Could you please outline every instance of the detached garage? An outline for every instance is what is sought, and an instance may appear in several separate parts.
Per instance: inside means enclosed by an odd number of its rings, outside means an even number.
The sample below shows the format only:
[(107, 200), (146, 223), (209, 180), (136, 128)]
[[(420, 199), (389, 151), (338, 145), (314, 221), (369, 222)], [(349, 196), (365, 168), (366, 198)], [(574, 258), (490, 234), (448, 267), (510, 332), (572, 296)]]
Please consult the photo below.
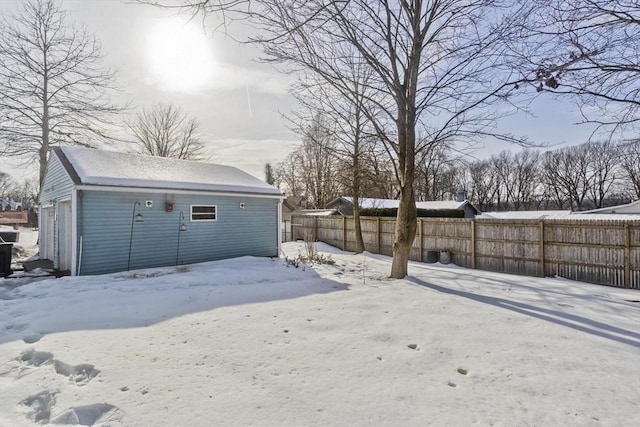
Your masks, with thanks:
[(278, 256), (280, 249), (280, 207), (283, 196), (279, 190), (236, 168), (221, 165), (75, 147), (56, 147), (51, 150), (40, 196), (40, 258), (52, 260), (58, 270), (67, 270), (73, 275), (100, 274), (137, 269), (185, 264), (242, 256)]

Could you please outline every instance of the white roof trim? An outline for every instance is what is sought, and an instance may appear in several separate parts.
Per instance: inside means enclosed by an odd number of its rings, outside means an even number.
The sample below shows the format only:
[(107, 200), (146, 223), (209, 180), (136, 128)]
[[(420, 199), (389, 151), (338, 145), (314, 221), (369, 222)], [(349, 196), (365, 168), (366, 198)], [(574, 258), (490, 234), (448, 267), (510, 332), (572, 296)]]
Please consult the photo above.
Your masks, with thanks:
[(140, 187), (105, 186), (91, 185), (77, 185), (74, 187), (78, 190), (116, 192), (140, 192), (158, 194), (163, 194), (167, 193), (176, 194), (204, 195), (219, 196), (233, 196), (237, 197), (246, 196), (262, 198), (280, 199), (284, 199), (285, 195), (277, 195), (254, 193), (233, 192), (211, 191), (186, 190)]

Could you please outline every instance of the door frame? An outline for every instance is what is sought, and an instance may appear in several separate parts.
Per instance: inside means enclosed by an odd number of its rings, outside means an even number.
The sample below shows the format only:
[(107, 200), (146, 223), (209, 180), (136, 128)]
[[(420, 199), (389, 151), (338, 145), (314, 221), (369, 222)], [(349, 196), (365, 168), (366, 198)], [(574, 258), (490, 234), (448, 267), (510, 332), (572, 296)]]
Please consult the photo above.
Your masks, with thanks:
[(56, 267), (60, 270), (65, 270), (72, 271), (72, 262), (73, 242), (72, 235), (73, 223), (72, 219), (73, 215), (71, 198), (58, 200), (57, 207), (58, 214), (57, 217), (57, 237), (58, 246)]

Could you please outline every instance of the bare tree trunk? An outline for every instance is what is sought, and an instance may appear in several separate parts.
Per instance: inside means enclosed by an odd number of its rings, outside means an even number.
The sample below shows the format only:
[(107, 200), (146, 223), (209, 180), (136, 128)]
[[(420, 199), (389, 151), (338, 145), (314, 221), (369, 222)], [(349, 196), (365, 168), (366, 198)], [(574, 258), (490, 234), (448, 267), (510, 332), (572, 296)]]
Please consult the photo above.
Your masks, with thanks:
[[(390, 277), (400, 279), (405, 277), (408, 273), (408, 262), (417, 227), (417, 213), (414, 190), (415, 172), (415, 99), (410, 87), (415, 87), (415, 79), (409, 82), (409, 91), (405, 99), (405, 94), (400, 95), (407, 101), (399, 110), (403, 112), (397, 120), (399, 149), (398, 158), (398, 168), (401, 187), (399, 206), (397, 214), (395, 233), (395, 240), (393, 246), (393, 259)], [(413, 66), (417, 68), (417, 62)]]
[(359, 191), (354, 191), (352, 198), (353, 198), (353, 207), (354, 227), (356, 243), (356, 253), (362, 253), (364, 250), (364, 243), (362, 233), (361, 223), (360, 216), (359, 195)]
[(364, 245), (360, 217), (360, 208), (359, 199), (361, 195), (360, 180), (362, 173), (362, 165), (360, 161), (361, 149), (361, 137), (362, 135), (360, 123), (360, 114), (356, 114), (355, 136), (354, 140), (352, 160), (353, 172), (352, 192), (353, 206), (354, 226), (356, 245), (356, 253), (362, 253), (364, 250)]
[(402, 187), (400, 201), (397, 215), (395, 232), (396, 238), (393, 247), (393, 259), (390, 278), (404, 278), (408, 273), (408, 264), (410, 253), (416, 233), (417, 225), (417, 213), (413, 185)]
[(45, 56), (43, 63), (44, 74), (43, 83), (42, 108), (42, 121), (41, 125), (42, 133), (42, 141), (38, 149), (39, 161), (39, 181), (40, 191), (42, 191), (42, 186), (46, 170), (47, 158), (50, 145), (49, 140), (49, 127), (48, 88), (48, 77), (47, 60)]

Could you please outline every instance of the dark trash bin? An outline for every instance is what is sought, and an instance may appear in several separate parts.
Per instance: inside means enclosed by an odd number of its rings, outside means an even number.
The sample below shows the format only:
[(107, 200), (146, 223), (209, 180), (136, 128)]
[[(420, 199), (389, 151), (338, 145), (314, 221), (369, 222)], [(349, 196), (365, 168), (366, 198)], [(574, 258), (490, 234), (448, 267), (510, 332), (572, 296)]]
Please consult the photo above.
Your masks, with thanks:
[(0, 243), (0, 277), (6, 277), (12, 274), (11, 268), (12, 252), (13, 243)]
[(427, 251), (426, 256), (426, 263), (437, 263), (439, 260), (439, 252), (437, 251)]

